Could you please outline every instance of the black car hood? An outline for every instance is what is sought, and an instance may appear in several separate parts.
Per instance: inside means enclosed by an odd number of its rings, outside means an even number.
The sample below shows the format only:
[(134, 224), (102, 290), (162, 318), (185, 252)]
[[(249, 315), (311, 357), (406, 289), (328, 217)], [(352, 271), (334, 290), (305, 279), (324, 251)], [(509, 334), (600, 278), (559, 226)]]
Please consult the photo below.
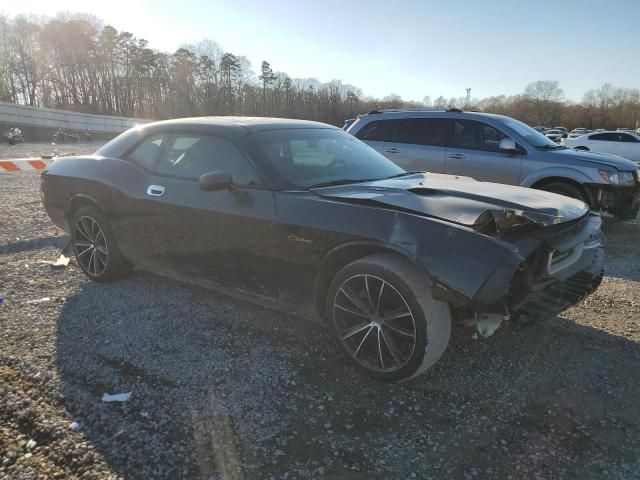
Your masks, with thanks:
[(585, 215), (589, 210), (585, 203), (568, 197), (532, 189), (485, 182), (479, 182), (467, 177), (427, 173), (419, 173), (413, 175), (370, 182), (318, 188), (311, 190), (322, 197), (357, 203), (377, 204), (383, 207), (401, 210), (444, 220), (483, 230), (505, 231), (517, 226), (532, 225), (547, 226), (577, 219)]

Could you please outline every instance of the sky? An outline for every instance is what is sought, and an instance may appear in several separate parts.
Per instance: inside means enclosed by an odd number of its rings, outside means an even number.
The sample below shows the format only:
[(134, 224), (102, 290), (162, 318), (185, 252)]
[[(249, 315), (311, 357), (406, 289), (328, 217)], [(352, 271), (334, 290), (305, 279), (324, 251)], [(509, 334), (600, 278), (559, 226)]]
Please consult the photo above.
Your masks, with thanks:
[(621, 87), (640, 88), (640, 0), (582, 0), (578, 1), (462, 0), (180, 0), (108, 0), (1, 0), (0, 13), (14, 16), (23, 13), (53, 16), (60, 11), (91, 13), (120, 30), (125, 30), (148, 40), (151, 48), (171, 52), (180, 46), (207, 38), (214, 40), (226, 51), (248, 57), (255, 72), (266, 59), (275, 71), (284, 71), (292, 77), (314, 77), (323, 82), (338, 79), (361, 88), (364, 94), (379, 97), (394, 93), (408, 100), (421, 100), (426, 96), (462, 97), (469, 86), (473, 98), (521, 93), (529, 82), (537, 80), (558, 80), (568, 99), (579, 101), (586, 91), (608, 82)]

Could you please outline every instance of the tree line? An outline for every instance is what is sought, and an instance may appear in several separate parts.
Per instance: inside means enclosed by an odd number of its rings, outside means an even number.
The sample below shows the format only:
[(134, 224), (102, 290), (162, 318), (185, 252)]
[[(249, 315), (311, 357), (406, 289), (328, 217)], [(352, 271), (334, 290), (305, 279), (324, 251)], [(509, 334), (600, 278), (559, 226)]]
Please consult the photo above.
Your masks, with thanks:
[(205, 115), (252, 115), (312, 119), (341, 126), (346, 119), (374, 109), (400, 107), (462, 108), (509, 115), (533, 125), (597, 128), (636, 127), (640, 119), (640, 90), (615, 87), (610, 84), (586, 92), (581, 102), (567, 101), (557, 81), (544, 80), (531, 83), (519, 95), (487, 97), (482, 99), (431, 97), (426, 95), (422, 102), (405, 101), (400, 96), (392, 94), (380, 99), (364, 96), (361, 89), (337, 80), (321, 82), (315, 78), (294, 78), (276, 70), (265, 60), (256, 73), (246, 57), (225, 51), (211, 39), (183, 46), (173, 53), (162, 52), (150, 47), (147, 41), (103, 23), (92, 15), (60, 14), (54, 18), (21, 15), (14, 18), (0, 16), (0, 100), (34, 106), (43, 106), (90, 113), (159, 119)]

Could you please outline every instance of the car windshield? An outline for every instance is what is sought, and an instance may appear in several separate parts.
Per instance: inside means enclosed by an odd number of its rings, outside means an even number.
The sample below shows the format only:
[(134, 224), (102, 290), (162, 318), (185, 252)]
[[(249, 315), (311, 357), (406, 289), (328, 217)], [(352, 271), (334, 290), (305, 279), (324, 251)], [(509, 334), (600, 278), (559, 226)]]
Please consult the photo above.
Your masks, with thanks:
[[(535, 148), (562, 148), (543, 134), (522, 122), (511, 118), (505, 118), (504, 121), (506, 125), (515, 131), (526, 140), (529, 144)], [(546, 134), (560, 133), (554, 130), (548, 130)]]
[(404, 174), (405, 170), (393, 163), (375, 150), (346, 132), (338, 130), (322, 128), (306, 128), (304, 129), (289, 129), (257, 133), (251, 136), (252, 141), (275, 169), (291, 184), (297, 187), (306, 188), (377, 180)]

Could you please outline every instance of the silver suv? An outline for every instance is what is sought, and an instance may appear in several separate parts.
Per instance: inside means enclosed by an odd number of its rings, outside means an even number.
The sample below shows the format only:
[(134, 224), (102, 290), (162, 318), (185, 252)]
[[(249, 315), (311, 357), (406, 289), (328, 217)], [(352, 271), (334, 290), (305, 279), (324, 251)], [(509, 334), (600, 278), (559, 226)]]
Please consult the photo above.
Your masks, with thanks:
[(405, 169), (468, 176), (478, 180), (530, 187), (561, 194), (584, 201), (594, 210), (604, 210), (620, 218), (634, 218), (640, 206), (640, 172), (636, 163), (616, 156), (571, 150), (557, 144), (524, 123), (506, 116), (449, 109), (445, 110), (375, 110), (361, 116), (346, 130)]

